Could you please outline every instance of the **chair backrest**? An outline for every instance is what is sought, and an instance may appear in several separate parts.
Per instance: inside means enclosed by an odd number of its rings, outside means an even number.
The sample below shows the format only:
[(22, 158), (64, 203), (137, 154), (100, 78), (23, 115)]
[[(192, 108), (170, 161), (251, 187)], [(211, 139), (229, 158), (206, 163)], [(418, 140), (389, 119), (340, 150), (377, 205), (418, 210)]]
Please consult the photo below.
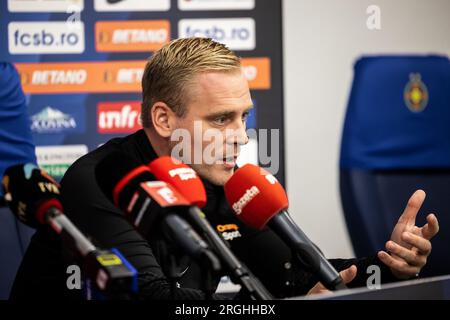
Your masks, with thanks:
[(342, 205), (355, 252), (359, 256), (372, 254), (383, 248), (410, 195), (417, 189), (421, 188), (427, 192), (427, 198), (418, 218), (418, 223), (422, 225), (426, 213), (435, 212), (441, 224), (441, 231), (433, 241), (433, 251), (427, 266), (423, 271), (425, 275), (450, 274), (450, 207), (448, 203), (450, 196), (450, 60), (445, 56), (376, 56), (361, 58), (355, 63), (353, 83), (345, 120), (341, 147), (340, 170), (340, 185)]
[[(2, 178), (6, 168), (15, 164), (29, 162), (36, 163), (35, 151), (30, 128), (30, 122), (27, 110), (26, 101), (24, 94), (22, 90), (19, 76), (12, 64), (0, 62), (0, 178)], [(9, 291), (15, 276), (16, 272), (33, 231), (33, 230), (18, 222), (6, 207), (0, 207), (0, 298), (1, 299), (7, 299), (9, 295)], [(0, 206), (3, 204), (3, 192), (0, 186)]]

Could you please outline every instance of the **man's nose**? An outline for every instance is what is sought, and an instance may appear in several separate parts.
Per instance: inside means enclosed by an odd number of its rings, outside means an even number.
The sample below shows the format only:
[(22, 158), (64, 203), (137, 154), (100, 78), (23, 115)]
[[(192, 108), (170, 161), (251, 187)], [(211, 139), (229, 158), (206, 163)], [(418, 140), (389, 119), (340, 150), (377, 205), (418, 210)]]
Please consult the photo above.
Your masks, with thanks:
[(227, 138), (227, 143), (230, 144), (244, 145), (248, 143), (249, 139), (247, 134), (246, 131), (246, 126), (244, 122), (240, 121), (238, 121), (238, 122), (234, 127), (232, 130), (232, 134), (230, 134)]

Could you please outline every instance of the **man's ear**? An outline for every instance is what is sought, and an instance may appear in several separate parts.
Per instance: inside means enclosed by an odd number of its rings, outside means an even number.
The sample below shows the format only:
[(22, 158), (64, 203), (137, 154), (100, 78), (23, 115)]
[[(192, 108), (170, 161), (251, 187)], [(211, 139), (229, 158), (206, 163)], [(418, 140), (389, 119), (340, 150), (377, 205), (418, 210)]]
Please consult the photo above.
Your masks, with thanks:
[(155, 102), (151, 108), (151, 118), (152, 124), (157, 133), (162, 137), (167, 138), (171, 136), (172, 132), (175, 128), (175, 121), (177, 116), (166, 103), (159, 101)]

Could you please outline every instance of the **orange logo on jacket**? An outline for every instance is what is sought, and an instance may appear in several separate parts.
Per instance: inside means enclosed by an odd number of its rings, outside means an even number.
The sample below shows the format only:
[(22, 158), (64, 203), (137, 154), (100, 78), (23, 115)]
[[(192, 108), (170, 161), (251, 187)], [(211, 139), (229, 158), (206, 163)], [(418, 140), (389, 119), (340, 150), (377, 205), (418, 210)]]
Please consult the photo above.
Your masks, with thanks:
[(237, 230), (239, 229), (237, 225), (235, 224), (225, 224), (223, 225), (217, 225), (216, 228), (221, 234), (224, 239), (224, 240), (229, 241), (233, 240), (235, 238), (241, 237), (241, 233)]

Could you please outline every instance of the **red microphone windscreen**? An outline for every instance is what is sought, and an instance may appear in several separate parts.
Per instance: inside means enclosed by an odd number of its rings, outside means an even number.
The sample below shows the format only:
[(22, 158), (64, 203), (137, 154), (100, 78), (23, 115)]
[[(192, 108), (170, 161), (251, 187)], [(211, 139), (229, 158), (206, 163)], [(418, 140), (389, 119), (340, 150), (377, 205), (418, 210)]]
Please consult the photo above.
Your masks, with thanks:
[(186, 206), (190, 205), (189, 201), (175, 188), (166, 182), (160, 181), (150, 181), (141, 183), (142, 188), (159, 206), (163, 208), (169, 207), (180, 206)]
[(194, 170), (185, 164), (174, 158), (167, 156), (156, 159), (149, 164), (150, 169), (157, 179), (169, 183), (174, 187), (188, 200), (191, 205), (195, 205), (202, 208), (206, 205), (206, 194), (203, 183)]
[(119, 206), (119, 198), (123, 189), (131, 183), (133, 179), (139, 179), (134, 183), (132, 183), (134, 187), (138, 187), (133, 184), (139, 183), (142, 181), (149, 180), (150, 176), (145, 174), (150, 173), (149, 168), (143, 165), (136, 167), (120, 179), (114, 186), (112, 191), (113, 203), (117, 206)]
[(274, 176), (265, 170), (257, 166), (251, 164), (247, 164), (237, 170), (224, 186), (226, 196), (228, 201), (240, 220), (241, 220), (247, 225), (257, 229), (262, 229), (272, 217), (281, 211), (288, 208), (288, 199), (284, 189)]
[(45, 218), (45, 214), (50, 208), (54, 207), (63, 212), (63, 208), (61, 203), (58, 199), (54, 198), (50, 198), (50, 199), (45, 200), (41, 203), (39, 205), (37, 208), (36, 213), (36, 217), (38, 221), (42, 224), (46, 224), (47, 222)]

